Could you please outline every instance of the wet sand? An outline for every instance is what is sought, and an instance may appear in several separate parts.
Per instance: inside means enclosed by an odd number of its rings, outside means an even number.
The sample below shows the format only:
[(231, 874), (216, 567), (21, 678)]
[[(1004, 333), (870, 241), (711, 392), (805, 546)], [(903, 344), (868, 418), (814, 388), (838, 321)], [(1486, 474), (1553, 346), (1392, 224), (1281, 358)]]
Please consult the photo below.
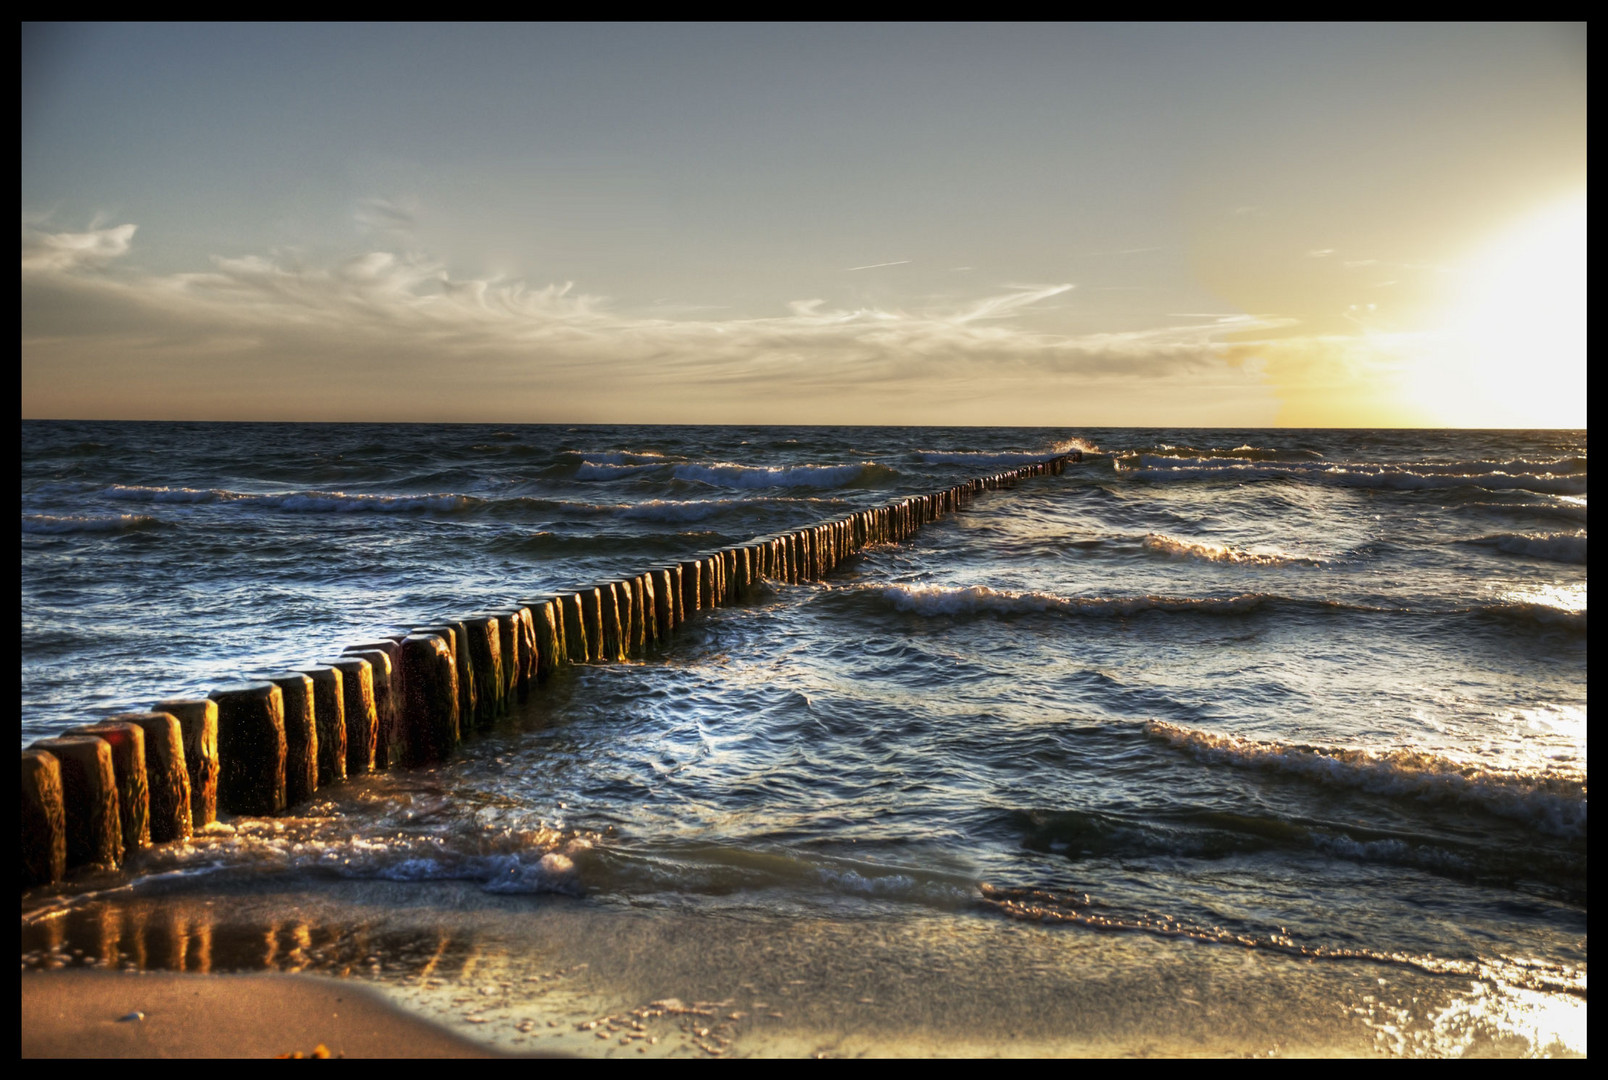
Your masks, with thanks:
[(309, 1056), (322, 1045), (331, 1057), (498, 1057), (503, 1055), (403, 1011), (362, 985), (316, 977), (277, 974), (193, 975), (151, 972), (121, 973), (82, 970), (24, 974), (21, 978), (21, 1057), (150, 1058), (209, 1057), (268, 1058), (298, 1053)]
[(1330, 961), (1131, 933), (1101, 933), (967, 913), (793, 911), (785, 918), (698, 906), (628, 908), (557, 896), (501, 896), (464, 883), (335, 881), (245, 885), (178, 881), (140, 897), (115, 892), (49, 908), (24, 922), (22, 1056), (275, 1056), (324, 1046), (346, 1056), (490, 1056), (536, 1052), (590, 1057), (1331, 1056), (1499, 1056), (1585, 1052), (1585, 1001), (1568, 995), (1502, 993), (1492, 984), (1390, 964)]

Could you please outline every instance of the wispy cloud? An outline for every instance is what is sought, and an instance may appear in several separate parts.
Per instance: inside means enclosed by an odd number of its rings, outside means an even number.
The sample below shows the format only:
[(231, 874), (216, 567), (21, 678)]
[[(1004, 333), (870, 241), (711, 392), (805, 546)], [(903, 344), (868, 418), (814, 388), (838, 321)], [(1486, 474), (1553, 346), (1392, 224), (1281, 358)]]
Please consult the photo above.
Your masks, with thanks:
[(61, 399), (74, 386), (155, 397), (260, 402), (265, 414), (284, 415), (299, 400), (300, 415), (352, 416), (354, 401), (376, 415), (472, 415), (477, 401), (500, 415), (572, 418), (619, 416), (622, 402), (636, 418), (847, 418), (866, 415), (843, 410), (926, 400), (964, 419), (968, 400), (1020, 392), (1053, 372), (1078, 373), (1085, 399), (1099, 380), (1157, 379), (1224, 366), (1221, 338), (1272, 323), (1213, 313), (1186, 327), (1071, 336), (1033, 329), (1023, 317), (1074, 287), (1063, 283), (999, 286), (995, 293), (914, 309), (835, 306), (820, 298), (794, 300), (772, 315), (738, 317), (712, 308), (625, 310), (566, 281), (537, 287), (520, 281), (457, 277), (443, 264), (422, 255), (374, 251), (319, 265), (264, 254), (214, 258), (206, 269), (174, 274), (149, 273), (130, 261), (133, 224), (81, 233), (23, 232), (24, 402)]
[(910, 264), (913, 260), (907, 259), (846, 268), (843, 272), (850, 272), (877, 268)]
[(363, 198), (358, 201), (353, 217), (360, 228), (370, 233), (412, 235), (417, 225), (418, 207), (410, 200), (396, 200), (380, 198)]
[(131, 223), (109, 228), (96, 228), (80, 233), (50, 233), (24, 225), (21, 240), (21, 263), (23, 271), (48, 271), (63, 272), (101, 267), (128, 253), (137, 227)]

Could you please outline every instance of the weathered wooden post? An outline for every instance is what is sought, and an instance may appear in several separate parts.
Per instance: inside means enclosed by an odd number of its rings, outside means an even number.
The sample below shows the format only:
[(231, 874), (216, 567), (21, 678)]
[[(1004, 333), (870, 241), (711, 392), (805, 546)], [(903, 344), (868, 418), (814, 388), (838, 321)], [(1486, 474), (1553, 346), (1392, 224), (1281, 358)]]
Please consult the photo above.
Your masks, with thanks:
[(516, 606), (514, 610), (517, 621), (519, 662), (517, 677), (517, 692), (519, 701), (525, 701), (540, 676), (540, 664), (536, 636), (535, 617), (532, 609), (527, 606)]
[(644, 651), (657, 641), (659, 636), (658, 623), (658, 593), (652, 572), (645, 572), (637, 577), (637, 593), (641, 605), (639, 623), (641, 632), (640, 639), (640, 648)]
[[(277, 815), (285, 809), (285, 770), (286, 748), (283, 714), (283, 696), (279, 687), (269, 682), (240, 682), (219, 687), (208, 696), (218, 704), (220, 775), (219, 803), (222, 808), (234, 814)], [(325, 730), (320, 729), (321, 749)]]
[(315, 794), (318, 786), (319, 762), (318, 733), (314, 684), (309, 676), (300, 672), (286, 672), (271, 676), (266, 680), (281, 688), (286, 745), (286, 806), (292, 806), (304, 802)]
[(548, 596), (543, 596), (520, 601), (527, 606), (532, 619), (536, 660), (536, 677), (544, 680), (560, 667), (568, 663), (567, 653), (562, 632), (562, 616), (555, 598)]
[(581, 592), (584, 605), (584, 620), (588, 651), (594, 662), (604, 662), (611, 658), (608, 652), (604, 637), (602, 618), (602, 591), (595, 587)]
[[(460, 729), (458, 737), (463, 738), (463, 727), (472, 726), (479, 707), (478, 691), (473, 673), (473, 668), (467, 642), (468, 634), (467, 627), (460, 621), (444, 621), (438, 624), (414, 629), (414, 634), (432, 634), (443, 639), (454, 659), (459, 699), (457, 714)], [(399, 654), (397, 661), (398, 673), (402, 671)], [(401, 694), (406, 694), (405, 684)]]
[(165, 712), (179, 719), (184, 738), (185, 760), (190, 782), (192, 829), (200, 830), (216, 821), (219, 766), (217, 738), (217, 705), (209, 699), (197, 699), (170, 699), (156, 703), (152, 711)]
[(111, 719), (135, 724), (143, 732), (149, 809), (150, 835), (154, 844), (186, 840), (192, 836), (191, 793), (185, 756), (182, 728), (177, 718), (164, 712), (122, 714)]
[(366, 659), (348, 655), (329, 661), (327, 665), (340, 671), (346, 736), (346, 772), (348, 776), (368, 774), (374, 770), (378, 731), (378, 714), (374, 690), (372, 665)]
[(700, 598), (702, 594), (702, 563), (698, 560), (686, 560), (679, 564), (681, 572), (681, 587), (680, 608), (685, 617), (680, 621), (689, 621), (700, 608)]
[(412, 634), (402, 641), (402, 680), (406, 696), (403, 709), (409, 765), (420, 765), (442, 760), (451, 754), (457, 742), (460, 723), (457, 713), (459, 698), (456, 682), (457, 670), (451, 653), (442, 637), (431, 634)]
[[(599, 586), (597, 590), (599, 597), (603, 647), (604, 655), (611, 661), (621, 660), (625, 658), (622, 621), (617, 583), (611, 582)], [(628, 600), (625, 609), (629, 610)]]
[(583, 598), (580, 592), (566, 595), (560, 598), (563, 620), (563, 632), (570, 662), (579, 664), (588, 663), (590, 654), (584, 620)]
[(108, 720), (69, 728), (62, 734), (102, 738), (111, 747), (119, 806), (119, 818), (125, 858), (150, 845), (151, 839), (149, 823), (149, 793), (145, 758), (144, 733), (137, 725), (121, 721)]
[(498, 637), (501, 673), (501, 714), (510, 710), (518, 697), (524, 659), (521, 653), (523, 633), (519, 608), (494, 608), (476, 612), (477, 616), (495, 617)]
[(678, 627), (686, 620), (686, 613), (683, 604), (682, 566), (675, 564), (664, 567), (664, 579), (667, 591), (666, 598), (669, 625), (673, 629)]
[(698, 561), (699, 573), (699, 609), (705, 611), (711, 610), (716, 606), (717, 590), (716, 578), (717, 572), (716, 568), (717, 562), (713, 557), (706, 556)]
[(346, 776), (347, 744), (345, 717), (345, 696), (342, 673), (331, 665), (317, 664), (300, 669), (300, 673), (309, 677), (313, 684), (314, 709), (318, 740), (318, 786), (323, 787), (344, 780)]
[(505, 683), (501, 645), (501, 621), (497, 616), (469, 615), (460, 620), (465, 626), (470, 667), (475, 684), (478, 707), (474, 723), (463, 722), (462, 727), (465, 734), (472, 728), (488, 728), (504, 710), (506, 704)]
[(117, 785), (111, 746), (102, 739), (92, 736), (63, 736), (35, 741), (28, 749), (48, 753), (57, 760), (60, 769), (66, 838), (66, 864), (69, 868), (81, 866), (104, 866), (114, 868), (121, 865), (124, 848), (121, 832)]
[[(400, 706), (402, 692), (399, 667), (400, 647), (400, 636), (396, 639), (385, 639), (348, 646), (343, 651), (343, 655), (359, 656), (371, 663), (376, 710), (379, 722), (375, 754), (375, 766), (379, 769), (386, 769), (400, 764), (402, 760)], [(370, 654), (380, 652), (385, 658), (383, 663)]]
[(61, 768), (58, 759), (47, 750), (25, 748), (22, 752), (21, 779), (21, 889), (60, 882), (65, 875), (67, 860), (67, 829)]

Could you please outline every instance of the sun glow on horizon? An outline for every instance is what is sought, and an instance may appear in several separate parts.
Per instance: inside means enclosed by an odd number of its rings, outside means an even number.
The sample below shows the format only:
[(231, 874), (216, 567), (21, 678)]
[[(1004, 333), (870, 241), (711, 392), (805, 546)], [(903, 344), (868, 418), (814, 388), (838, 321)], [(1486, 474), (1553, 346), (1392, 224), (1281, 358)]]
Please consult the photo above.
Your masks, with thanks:
[(1453, 426), (1513, 428), (1584, 428), (1586, 424), (1586, 201), (1583, 191), (1520, 220), (1482, 248), (1461, 277), (1465, 284), (1445, 310), (1443, 328), (1433, 349), (1416, 368), (1408, 389), (1429, 410)]

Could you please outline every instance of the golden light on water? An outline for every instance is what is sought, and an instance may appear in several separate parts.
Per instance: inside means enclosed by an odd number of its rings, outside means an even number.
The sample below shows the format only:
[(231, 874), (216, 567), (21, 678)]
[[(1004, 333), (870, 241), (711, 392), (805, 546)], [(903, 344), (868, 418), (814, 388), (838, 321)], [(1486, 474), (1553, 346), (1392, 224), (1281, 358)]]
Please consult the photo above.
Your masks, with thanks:
[(1457, 278), (1462, 282), (1443, 314), (1443, 331), (1410, 377), (1410, 392), (1441, 421), (1452, 426), (1512, 428), (1586, 427), (1586, 203), (1583, 191), (1521, 219), (1483, 246)]

